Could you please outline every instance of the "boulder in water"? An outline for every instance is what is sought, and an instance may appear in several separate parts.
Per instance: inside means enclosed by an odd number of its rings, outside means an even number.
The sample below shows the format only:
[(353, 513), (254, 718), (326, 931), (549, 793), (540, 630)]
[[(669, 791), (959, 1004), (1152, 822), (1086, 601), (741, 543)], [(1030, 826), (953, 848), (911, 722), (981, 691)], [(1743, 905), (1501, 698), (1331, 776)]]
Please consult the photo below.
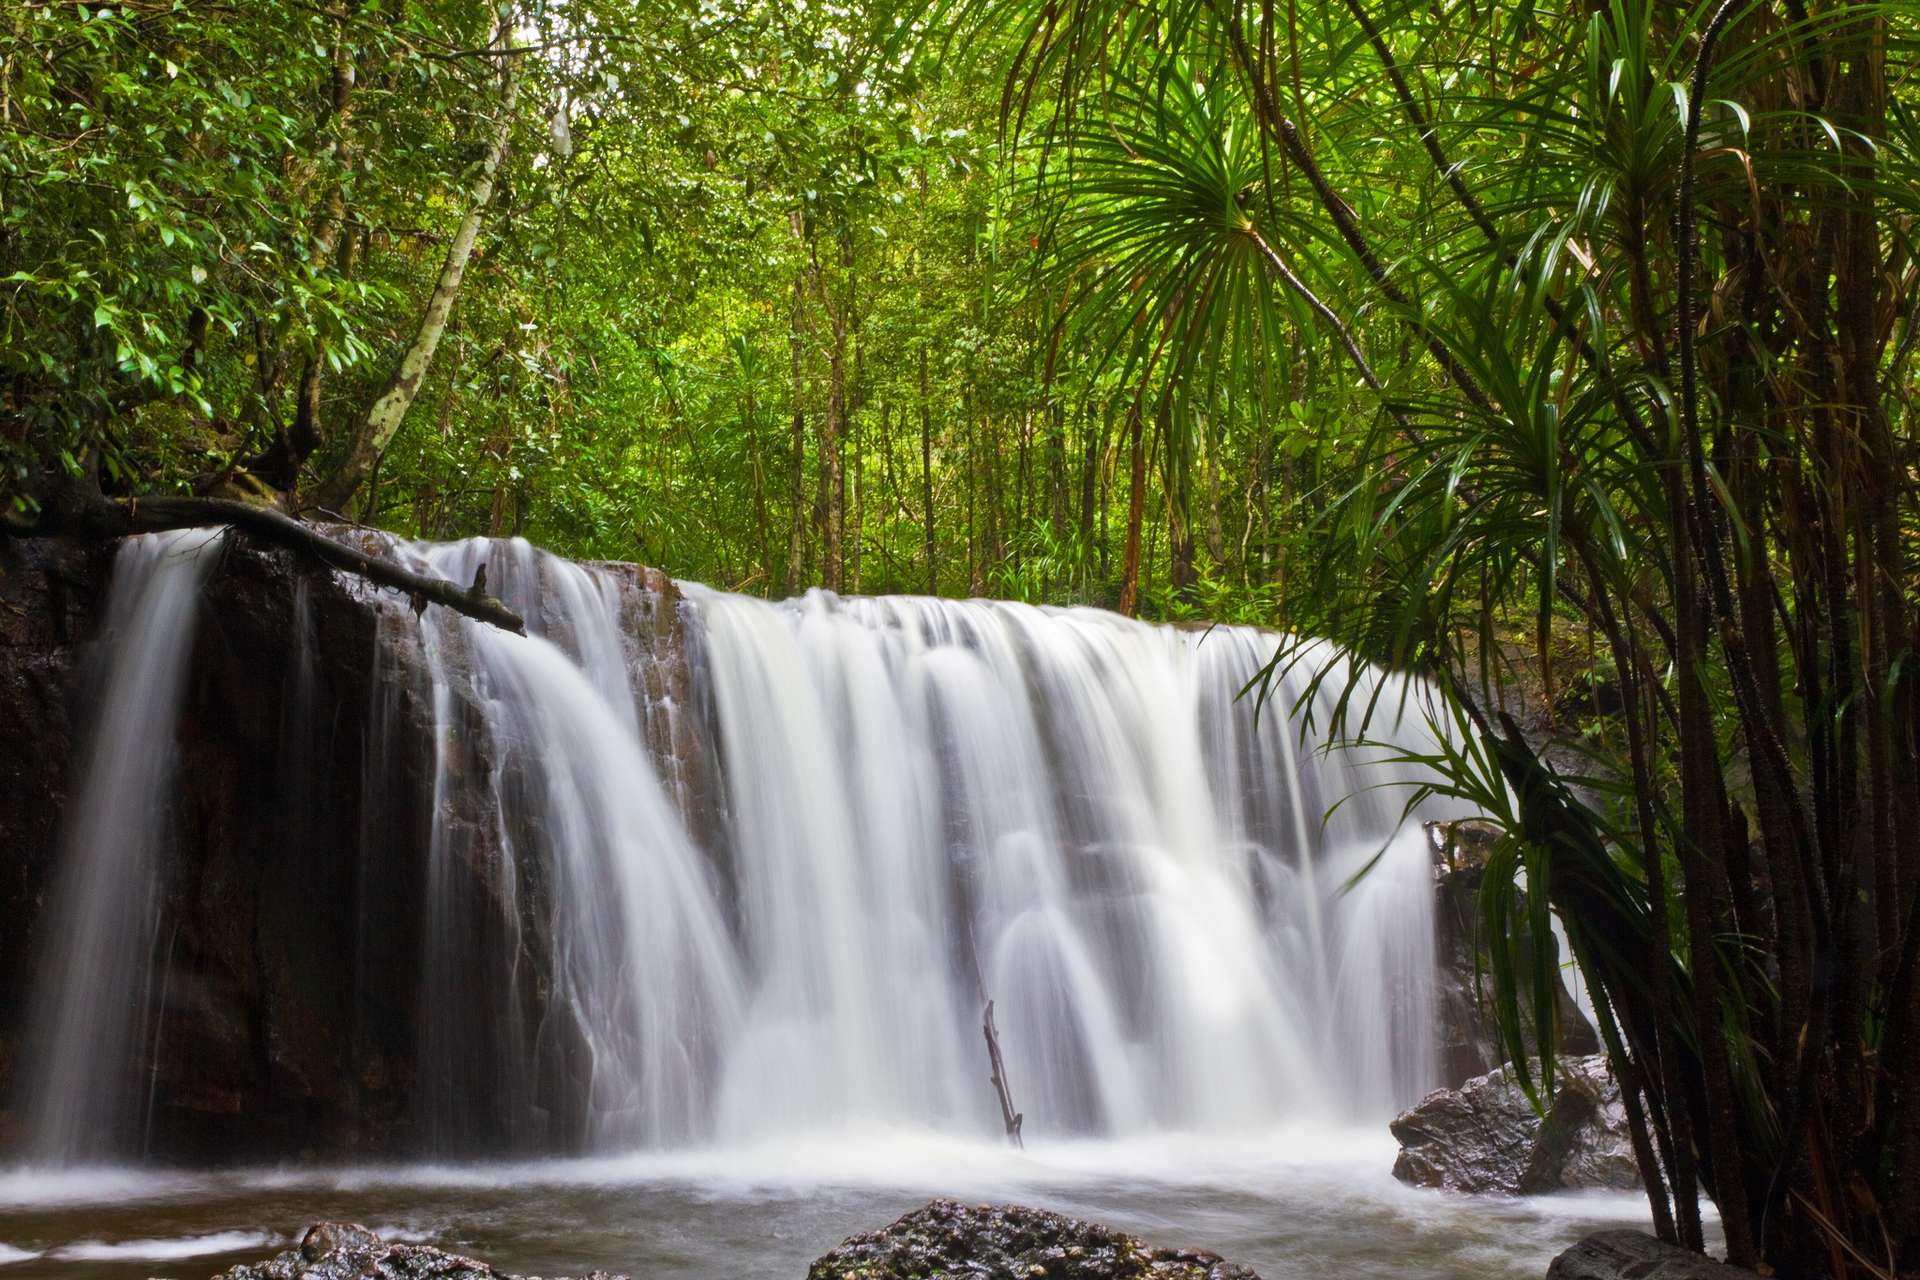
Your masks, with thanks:
[(936, 1200), (880, 1230), (853, 1236), (811, 1265), (807, 1280), (909, 1280), (946, 1275), (982, 1280), (1259, 1280), (1257, 1274), (1207, 1251), (1156, 1248), (1114, 1229), (1044, 1210), (1020, 1206), (966, 1206), (950, 1200)]
[[(283, 1252), (267, 1262), (236, 1266), (223, 1273), (219, 1280), (454, 1280), (519, 1280), (478, 1261), (422, 1245), (389, 1243), (367, 1228), (354, 1224), (323, 1222), (310, 1227), (297, 1247)], [(581, 1280), (627, 1280), (597, 1270)]]
[(1557, 1256), (1548, 1270), (1547, 1280), (1753, 1280), (1754, 1273), (1661, 1241), (1642, 1232), (1629, 1229), (1615, 1229), (1592, 1234)]
[(1457, 1088), (1437, 1090), (1395, 1119), (1389, 1127), (1402, 1146), (1392, 1172), (1404, 1183), (1456, 1191), (1515, 1195), (1579, 1189), (1633, 1189), (1640, 1185), (1620, 1094), (1602, 1056), (1560, 1059), (1556, 1093), (1543, 1118), (1504, 1067), (1473, 1079)]

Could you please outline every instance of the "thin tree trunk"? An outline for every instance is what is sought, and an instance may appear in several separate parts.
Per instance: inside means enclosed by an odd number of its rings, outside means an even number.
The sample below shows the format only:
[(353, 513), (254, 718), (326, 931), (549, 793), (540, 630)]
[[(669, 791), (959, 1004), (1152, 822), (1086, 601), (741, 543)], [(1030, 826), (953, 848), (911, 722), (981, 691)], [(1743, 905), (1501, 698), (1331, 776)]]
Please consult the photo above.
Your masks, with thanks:
[(1136, 398), (1129, 407), (1127, 424), (1130, 456), (1129, 499), (1123, 558), (1122, 581), (1118, 609), (1124, 616), (1137, 615), (1141, 564), (1142, 525), (1144, 520), (1146, 464), (1143, 435), (1142, 406)]
[(804, 578), (804, 543), (806, 520), (805, 478), (806, 428), (803, 331), (805, 319), (803, 276), (796, 274), (793, 288), (789, 340), (791, 368), (791, 454), (789, 494), (790, 518), (786, 591), (790, 594), (799, 590)]
[(1082, 439), (1078, 524), (1078, 551), (1082, 560), (1079, 566), (1082, 592), (1086, 591), (1088, 584), (1085, 580), (1090, 569), (1094, 545), (1094, 511), (1097, 492), (1098, 476), (1105, 433), (1104, 418), (1097, 418), (1089, 405), (1082, 416)]
[(1206, 446), (1206, 466), (1208, 510), (1205, 532), (1208, 555), (1216, 566), (1225, 568), (1226, 556), (1221, 511), (1221, 479), (1217, 441), (1209, 439)]
[(829, 331), (827, 401), (820, 422), (818, 445), (819, 459), (816, 510), (822, 553), (822, 584), (830, 591), (840, 591), (844, 574), (844, 539), (845, 482), (842, 453), (847, 401), (846, 366), (848, 315), (846, 306), (832, 297), (819, 261), (817, 246), (810, 239), (808, 272), (813, 291), (826, 315)]
[(938, 570), (936, 528), (931, 457), (932, 453), (932, 432), (927, 343), (923, 340), (919, 352), (919, 397), (922, 517), (924, 528), (924, 564), (926, 575), (926, 588), (929, 595), (938, 594)]
[[(246, 464), (255, 475), (287, 492), (292, 506), (303, 465), (321, 443), (322, 419), (321, 408), (326, 349), (325, 339), (316, 337), (305, 361), (296, 395), (294, 421), (264, 453)], [(353, 156), (349, 123), (357, 72), (346, 40), (356, 4), (342, 0), (328, 10), (335, 29), (330, 54), (328, 94), (330, 138), (323, 153), (339, 173), (351, 172)], [(345, 232), (347, 204), (343, 178), (331, 183), (309, 250), (308, 271), (315, 275), (325, 272), (335, 258)], [(356, 239), (346, 236), (348, 252), (341, 255), (344, 276)]]
[(849, 586), (854, 593), (861, 592), (862, 550), (864, 523), (864, 490), (863, 445), (860, 416), (856, 412), (852, 418), (850, 482), (852, 493), (851, 523), (847, 535), (849, 543)]
[(478, 173), (467, 193), (466, 208), (449, 246), (437, 281), (413, 339), (388, 382), (355, 429), (346, 453), (338, 468), (317, 487), (315, 497), (320, 507), (342, 510), (397, 433), (428, 372), (457, 298), (511, 137), (519, 89), (521, 53), (512, 48), (515, 37), (510, 25), (501, 24), (489, 46), (504, 51), (499, 58), (499, 90), (493, 127)]
[(970, 395), (965, 399), (964, 412), (966, 427), (966, 527), (968, 568), (968, 594), (973, 597), (983, 594), (978, 538), (977, 503), (977, 470), (976, 427), (973, 401)]
[(829, 378), (826, 411), (822, 417), (819, 444), (822, 472), (821, 483), (825, 498), (822, 526), (823, 585), (835, 592), (842, 588), (844, 563), (844, 472), (841, 451), (845, 417), (845, 319), (828, 308), (833, 340), (829, 349)]
[(759, 566), (766, 586), (770, 589), (777, 575), (768, 511), (765, 468), (758, 426), (756, 400), (751, 377), (743, 367), (743, 375), (746, 379), (742, 410), (749, 455), (751, 500), (753, 505)]

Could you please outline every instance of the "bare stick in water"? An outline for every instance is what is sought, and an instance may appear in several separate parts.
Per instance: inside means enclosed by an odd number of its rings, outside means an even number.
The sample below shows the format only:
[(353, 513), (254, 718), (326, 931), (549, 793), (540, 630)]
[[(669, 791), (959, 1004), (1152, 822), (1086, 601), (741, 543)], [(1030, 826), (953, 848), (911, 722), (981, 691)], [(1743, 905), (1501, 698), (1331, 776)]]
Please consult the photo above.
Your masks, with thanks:
[(1024, 1145), (1021, 1135), (1023, 1115), (1015, 1110), (1010, 1094), (993, 1014), (994, 1005), (992, 1000), (986, 1000), (983, 1029), (991, 1067), (990, 1081), (996, 1090), (1001, 1108), (1007, 1136), (1013, 1145), (1023, 1149)]

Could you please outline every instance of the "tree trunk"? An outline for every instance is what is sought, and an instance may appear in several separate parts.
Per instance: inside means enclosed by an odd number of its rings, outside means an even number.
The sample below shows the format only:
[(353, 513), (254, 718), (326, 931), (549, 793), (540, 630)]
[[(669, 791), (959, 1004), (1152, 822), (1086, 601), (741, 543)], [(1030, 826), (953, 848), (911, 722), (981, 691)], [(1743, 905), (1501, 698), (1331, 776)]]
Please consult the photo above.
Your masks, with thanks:
[(1127, 423), (1130, 457), (1129, 503), (1123, 555), (1123, 572), (1118, 611), (1127, 616), (1137, 616), (1141, 561), (1142, 530), (1145, 510), (1146, 464), (1143, 434), (1142, 407), (1137, 397), (1129, 406)]
[(335, 471), (317, 486), (314, 496), (319, 507), (342, 511), (398, 431), (429, 370), (461, 288), (486, 209), (493, 196), (497, 175), (510, 141), (519, 88), (521, 52), (515, 50), (513, 28), (503, 22), (489, 46), (500, 50), (499, 89), (494, 124), (478, 173), (468, 191), (465, 211), (448, 247), (440, 274), (414, 337), (387, 384), (355, 428), (346, 453)]
[(848, 588), (856, 594), (861, 591), (864, 517), (864, 458), (860, 416), (856, 412), (851, 419), (851, 463), (849, 481), (852, 499), (850, 527), (847, 532), (849, 544), (848, 559)]
[(968, 571), (968, 594), (973, 597), (983, 594), (977, 522), (977, 470), (976, 427), (973, 401), (970, 395), (965, 398), (964, 413), (966, 428), (966, 528)]
[(748, 449), (750, 473), (750, 494), (754, 513), (759, 569), (767, 590), (772, 588), (777, 575), (768, 510), (764, 461), (758, 427), (756, 398), (750, 371), (743, 361), (742, 371), (745, 382), (742, 409), (742, 414)]
[(1161, 449), (1169, 551), (1169, 570), (1168, 587), (1170, 598), (1192, 604), (1196, 598), (1196, 543), (1192, 522), (1192, 450), (1179, 445), (1174, 436), (1176, 425), (1170, 401), (1163, 401), (1157, 417), (1157, 434)]
[(924, 564), (926, 576), (926, 588), (929, 595), (938, 595), (938, 564), (931, 456), (932, 452), (932, 432), (927, 343), (923, 339), (919, 353), (919, 395), (922, 515), (924, 528)]
[(841, 441), (845, 423), (846, 397), (846, 324), (844, 314), (829, 305), (827, 309), (832, 338), (829, 350), (829, 378), (826, 411), (821, 420), (819, 448), (824, 509), (822, 516), (822, 537), (823, 583), (829, 590), (840, 591), (843, 579), (844, 476), (841, 452)]
[(804, 579), (804, 543), (806, 519), (805, 477), (806, 429), (803, 329), (805, 321), (803, 275), (796, 274), (793, 288), (789, 338), (791, 370), (791, 453), (789, 494), (790, 514), (787, 572), (784, 588), (790, 594), (799, 591)]
[(1210, 438), (1206, 445), (1207, 509), (1207, 521), (1205, 529), (1207, 552), (1213, 563), (1224, 571), (1226, 558), (1221, 509), (1221, 479), (1217, 440)]
[[(1091, 406), (1087, 406), (1082, 416), (1081, 465), (1078, 522), (1078, 550), (1082, 592), (1086, 593), (1088, 585), (1086, 579), (1092, 569), (1094, 538), (1094, 514), (1099, 472), (1106, 434), (1104, 415), (1097, 419)], [(1096, 432), (1096, 420), (1100, 424)]]

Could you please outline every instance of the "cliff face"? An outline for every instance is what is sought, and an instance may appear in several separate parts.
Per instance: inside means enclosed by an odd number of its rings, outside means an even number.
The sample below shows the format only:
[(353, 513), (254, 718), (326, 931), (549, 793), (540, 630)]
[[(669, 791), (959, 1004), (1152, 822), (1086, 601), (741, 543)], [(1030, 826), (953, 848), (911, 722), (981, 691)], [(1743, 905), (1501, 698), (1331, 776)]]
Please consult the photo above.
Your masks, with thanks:
[[(484, 787), (452, 789), (445, 811), (435, 815), (436, 718), (419, 623), (405, 601), (294, 555), (235, 537), (207, 582), (178, 723), (151, 726), (151, 749), (177, 756), (156, 968), (146, 1017), (157, 1052), (147, 1133), (132, 1140), (164, 1158), (221, 1160), (312, 1151), (381, 1153), (425, 1149), (414, 1103), (429, 864), (436, 824), (441, 831), (440, 907), (472, 941), (474, 1007), (445, 1013), (485, 1024), (504, 1006), (534, 1009), (547, 983), (541, 886), (501, 880), (532, 875), (497, 857)], [(20, 1065), (37, 963), (53, 923), (42, 909), (48, 900), (105, 648), (101, 633), (114, 546), (48, 540), (0, 540), (0, 790), (0, 1153), (17, 1145)], [(634, 568), (636, 628), (662, 690), (691, 706), (676, 590), (657, 572)], [(443, 742), (451, 769), (488, 770), (488, 742), (472, 686), (455, 653), (444, 666), (453, 729)], [(648, 721), (657, 752), (676, 766), (696, 809), (713, 810), (712, 788), (701, 785), (699, 734), (663, 714)], [(497, 1127), (475, 1126), (476, 1146), (510, 1146), (515, 1120), (475, 1072), (475, 1104)]]
[(86, 639), (96, 631), (112, 549), (51, 540), (16, 542), (0, 538), (0, 1150), (7, 1145), (10, 1118), (4, 1108), (18, 1056), (17, 1037), (29, 995), (25, 977), (31, 965), (33, 924), (50, 875), (75, 732), (76, 694)]

